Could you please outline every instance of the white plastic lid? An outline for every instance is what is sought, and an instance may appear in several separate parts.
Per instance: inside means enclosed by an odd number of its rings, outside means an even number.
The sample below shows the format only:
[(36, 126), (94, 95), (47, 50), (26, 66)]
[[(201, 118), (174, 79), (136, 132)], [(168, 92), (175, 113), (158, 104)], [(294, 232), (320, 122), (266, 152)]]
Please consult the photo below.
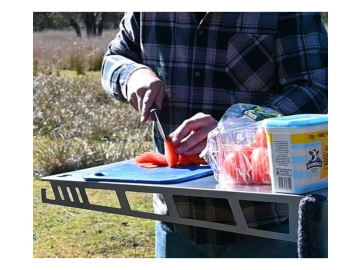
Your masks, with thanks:
[(296, 115), (286, 116), (270, 118), (263, 120), (263, 126), (266, 128), (302, 128), (311, 126), (315, 126), (319, 125), (328, 124), (328, 114), (298, 114)]

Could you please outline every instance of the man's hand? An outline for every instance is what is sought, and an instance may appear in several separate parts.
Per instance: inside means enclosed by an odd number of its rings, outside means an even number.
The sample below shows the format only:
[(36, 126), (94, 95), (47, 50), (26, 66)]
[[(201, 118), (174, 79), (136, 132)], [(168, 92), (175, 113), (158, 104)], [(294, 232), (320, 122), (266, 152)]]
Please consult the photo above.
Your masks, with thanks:
[(148, 69), (139, 69), (134, 72), (131, 76), (128, 81), (127, 88), (127, 97), (129, 102), (136, 110), (140, 112), (141, 116), (141, 122), (145, 123), (148, 119), (151, 106), (155, 104), (159, 110), (162, 108), (162, 102), (165, 96), (165, 90), (162, 81), (158, 78), (154, 72)]
[(207, 142), (207, 136), (209, 132), (216, 128), (218, 122), (210, 115), (202, 113), (197, 113), (196, 115), (186, 120), (173, 132), (169, 136), (172, 140), (173, 145), (177, 146), (176, 151), (178, 154), (185, 155), (199, 155), (203, 150), (206, 146)]

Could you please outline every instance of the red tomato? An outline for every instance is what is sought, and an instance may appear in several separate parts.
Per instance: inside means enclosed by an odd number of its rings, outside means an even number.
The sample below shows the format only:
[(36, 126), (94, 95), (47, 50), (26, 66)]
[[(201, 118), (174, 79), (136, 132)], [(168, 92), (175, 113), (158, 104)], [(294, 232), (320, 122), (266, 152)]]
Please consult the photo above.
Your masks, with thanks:
[(176, 152), (176, 148), (172, 143), (170, 139), (167, 139), (164, 143), (165, 153), (165, 157), (167, 162), (170, 167), (174, 167), (176, 166), (178, 162), (179, 156)]
[(232, 184), (248, 184), (252, 183), (251, 166), (250, 159), (253, 148), (249, 146), (239, 146), (236, 150), (227, 153), (223, 163), (222, 171), (223, 171), (225, 182)]
[(265, 147), (258, 147), (253, 150), (251, 158), (251, 164), (253, 180), (258, 184), (271, 184), (270, 171), (269, 158), (268, 153), (268, 149)]
[(254, 141), (255, 147), (267, 147), (267, 142), (265, 128), (260, 126), (257, 130), (254, 137)]
[(240, 155), (242, 154), (246, 155), (247, 159), (248, 157), (249, 162), (251, 162), (251, 157), (252, 153), (255, 148), (253, 146), (247, 145), (241, 145), (236, 148), (236, 149), (239, 153)]

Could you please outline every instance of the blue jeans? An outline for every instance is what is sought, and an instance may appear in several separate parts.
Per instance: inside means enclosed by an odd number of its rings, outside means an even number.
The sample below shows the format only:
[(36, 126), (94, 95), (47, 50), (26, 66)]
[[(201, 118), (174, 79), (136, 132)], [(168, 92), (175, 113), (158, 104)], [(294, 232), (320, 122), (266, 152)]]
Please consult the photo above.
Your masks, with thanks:
[[(159, 221), (156, 221), (155, 230), (155, 254), (156, 258), (297, 258), (297, 242), (292, 242), (258, 237), (254, 237), (244, 242), (235, 243), (223, 245), (200, 245), (194, 244), (192, 240), (166, 231), (162, 228)], [(279, 225), (276, 231), (279, 232), (286, 232), (284, 225)]]

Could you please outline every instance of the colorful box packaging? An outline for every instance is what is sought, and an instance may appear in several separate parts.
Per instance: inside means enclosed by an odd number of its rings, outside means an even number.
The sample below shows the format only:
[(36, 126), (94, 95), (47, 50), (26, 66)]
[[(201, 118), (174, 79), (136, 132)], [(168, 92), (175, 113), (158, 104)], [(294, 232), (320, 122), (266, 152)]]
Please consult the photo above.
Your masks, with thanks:
[(300, 114), (298, 115), (286, 116), (267, 119), (263, 121), (263, 125), (267, 134), (267, 138), (270, 160), (271, 184), (273, 192), (301, 194), (328, 187), (328, 114)]

